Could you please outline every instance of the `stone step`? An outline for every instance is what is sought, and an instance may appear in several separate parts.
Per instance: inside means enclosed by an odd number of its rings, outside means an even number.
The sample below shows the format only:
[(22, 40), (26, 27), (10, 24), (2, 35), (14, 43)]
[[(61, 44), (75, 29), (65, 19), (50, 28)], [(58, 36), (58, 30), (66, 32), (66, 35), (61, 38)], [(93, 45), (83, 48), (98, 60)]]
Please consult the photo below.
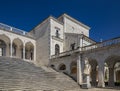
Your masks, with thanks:
[(76, 82), (75, 82), (70, 78), (62, 73), (57, 72), (51, 68), (45, 66), (37, 67), (33, 64), (28, 62), (22, 61), (24, 60), (12, 58), (0, 57), (0, 90), (6, 91), (9, 90), (13, 91), (16, 90), (20, 90), (22, 91), (27, 89), (28, 90), (34, 89), (33, 90), (33, 91), (36, 90), (36, 91), (39, 90), (43, 91), (44, 90), (62, 90), (79, 89), (79, 87)]

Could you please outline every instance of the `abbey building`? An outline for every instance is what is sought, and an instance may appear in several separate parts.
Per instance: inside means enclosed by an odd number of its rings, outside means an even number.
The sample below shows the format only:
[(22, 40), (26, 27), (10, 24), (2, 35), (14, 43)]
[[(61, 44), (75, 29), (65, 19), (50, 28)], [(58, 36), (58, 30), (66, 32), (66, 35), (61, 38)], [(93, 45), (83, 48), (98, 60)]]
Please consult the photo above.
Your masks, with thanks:
[(108, 86), (114, 86), (116, 82), (120, 82), (120, 46), (120, 38), (116, 38), (98, 43), (89, 37), (89, 33), (90, 27), (82, 23), (66, 14), (64, 14), (59, 17), (55, 18), (51, 16), (46, 19), (43, 21), (29, 32), (26, 32), (16, 28), (0, 23), (0, 56), (10, 57), (14, 58), (23, 59), (24, 61), (31, 62), (38, 66), (48, 66), (59, 72), (62, 72), (73, 78), (80, 85), (82, 85), (84, 81), (84, 77), (83, 73), (84, 67), (84, 62), (85, 58), (87, 58), (91, 66), (90, 79), (92, 85), (95, 86), (101, 87), (105, 87), (106, 82)]

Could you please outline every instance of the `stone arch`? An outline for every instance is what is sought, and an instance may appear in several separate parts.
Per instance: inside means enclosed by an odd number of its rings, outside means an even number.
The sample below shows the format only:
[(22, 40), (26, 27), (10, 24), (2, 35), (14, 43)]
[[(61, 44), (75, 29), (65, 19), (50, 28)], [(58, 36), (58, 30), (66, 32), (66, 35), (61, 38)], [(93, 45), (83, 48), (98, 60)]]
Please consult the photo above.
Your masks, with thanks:
[(18, 46), (20, 46), (18, 45), (23, 46), (23, 41), (19, 38), (16, 38), (12, 41)]
[(1, 43), (5, 45), (3, 46), (2, 44), (0, 50), (1, 52), (1, 56), (9, 56), (9, 50), (10, 40), (9, 36), (8, 36), (4, 34), (0, 34), (0, 37)]
[(22, 58), (23, 53), (22, 55), (23, 45), (23, 41), (19, 38), (15, 38), (13, 41), (13, 52), (12, 50), (13, 54), (12, 52), (13, 56), (19, 57), (17, 58)]
[[(107, 63), (109, 71), (108, 75), (109, 75), (108, 85), (113, 87), (114, 85), (115, 87), (116, 76), (117, 74), (115, 72), (115, 67), (116, 63), (120, 62), (120, 56), (115, 55), (111, 55), (107, 57), (104, 62)], [(119, 75), (119, 74), (118, 73), (118, 75)]]
[(112, 56), (108, 56), (105, 60), (104, 62), (106, 62), (108, 66), (112, 68), (113, 67), (115, 66), (113, 65), (117, 64), (115, 63), (120, 61), (120, 56), (114, 55), (110, 55)]
[(10, 41), (10, 37), (5, 34), (0, 34), (0, 39), (2, 39), (6, 42)]
[(32, 42), (27, 42), (25, 45), (25, 59), (32, 60), (34, 59), (34, 46)]
[(60, 46), (57, 44), (55, 44), (55, 55), (58, 55), (60, 52)]
[(58, 70), (61, 71), (65, 71), (66, 69), (66, 65), (63, 63), (62, 63), (58, 66)]

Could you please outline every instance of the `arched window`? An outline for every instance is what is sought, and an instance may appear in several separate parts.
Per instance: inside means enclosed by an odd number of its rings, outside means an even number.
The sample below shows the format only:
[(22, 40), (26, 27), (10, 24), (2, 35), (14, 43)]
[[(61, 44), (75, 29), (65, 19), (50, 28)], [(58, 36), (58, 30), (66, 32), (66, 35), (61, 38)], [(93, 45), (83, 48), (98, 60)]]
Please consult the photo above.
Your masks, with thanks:
[(66, 65), (65, 64), (61, 64), (60, 63), (59, 70), (66, 70)]
[(0, 56), (5, 56), (6, 49), (6, 45), (4, 41), (2, 40), (0, 40)]
[(75, 48), (75, 43), (71, 44), (71, 49), (74, 50)]
[(58, 44), (56, 44), (55, 47), (55, 55), (58, 55), (60, 52), (60, 48)]

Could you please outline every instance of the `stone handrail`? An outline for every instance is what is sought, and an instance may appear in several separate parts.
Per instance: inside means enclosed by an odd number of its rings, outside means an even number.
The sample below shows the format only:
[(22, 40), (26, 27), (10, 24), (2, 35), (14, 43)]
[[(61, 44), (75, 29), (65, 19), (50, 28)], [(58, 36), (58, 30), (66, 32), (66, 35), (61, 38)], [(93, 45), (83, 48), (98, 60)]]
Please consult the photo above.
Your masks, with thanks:
[(51, 58), (55, 58), (64, 56), (69, 55), (75, 52), (79, 52), (77, 51), (82, 52), (94, 49), (99, 48), (110, 46), (118, 44), (120, 44), (120, 37), (116, 37), (118, 38), (114, 38), (110, 40), (108, 40), (101, 42), (94, 43), (94, 44), (82, 47), (80, 48), (79, 46), (77, 49), (63, 52), (57, 55), (52, 55)]
[(52, 55), (51, 58), (63, 57), (64, 56), (70, 55), (75, 52), (79, 51), (79, 48), (76, 48), (78, 49), (67, 51), (63, 52), (56, 55)]
[(116, 37), (118, 38), (115, 38), (101, 42), (96, 43), (91, 45), (85, 46), (80, 49), (83, 51), (92, 50), (93, 49), (105, 47), (114, 45), (119, 44), (120, 44), (120, 37)]
[(28, 32), (15, 28), (2, 23), (0, 23), (0, 29), (4, 29), (5, 30), (14, 32), (21, 35), (26, 35)]

